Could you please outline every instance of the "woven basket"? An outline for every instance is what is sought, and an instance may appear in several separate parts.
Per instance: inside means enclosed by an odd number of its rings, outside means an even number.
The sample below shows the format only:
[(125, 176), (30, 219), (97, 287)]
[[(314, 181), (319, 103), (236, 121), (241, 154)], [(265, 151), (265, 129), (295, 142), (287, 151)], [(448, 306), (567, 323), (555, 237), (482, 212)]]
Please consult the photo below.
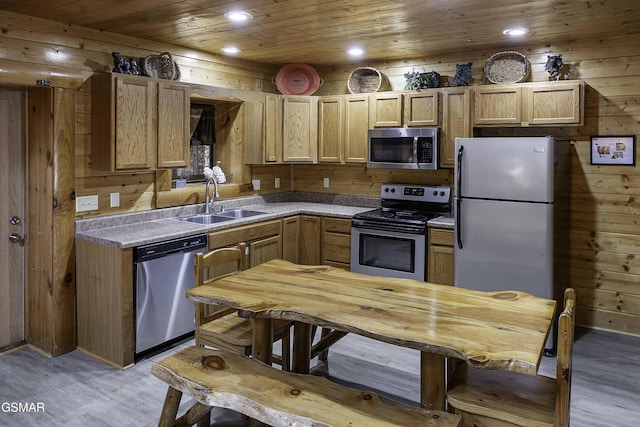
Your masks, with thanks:
[(519, 83), (524, 81), (528, 78), (530, 71), (530, 65), (526, 57), (521, 53), (513, 51), (498, 52), (487, 59), (484, 69), (485, 77), (492, 83), (500, 83), (504, 84), (513, 83)]
[(385, 91), (390, 89), (390, 84), (387, 77), (376, 69), (369, 67), (361, 67), (363, 68), (358, 68), (351, 72), (347, 84), (349, 92), (353, 94), (364, 93), (369, 93), (381, 91)]

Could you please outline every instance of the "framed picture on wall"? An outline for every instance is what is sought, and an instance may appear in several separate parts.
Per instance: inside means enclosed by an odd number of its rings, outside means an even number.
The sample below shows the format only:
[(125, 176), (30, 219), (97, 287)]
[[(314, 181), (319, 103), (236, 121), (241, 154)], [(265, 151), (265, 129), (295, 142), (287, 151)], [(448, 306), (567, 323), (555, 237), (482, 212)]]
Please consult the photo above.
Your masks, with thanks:
[(593, 165), (624, 165), (635, 166), (635, 152), (636, 138), (634, 134), (630, 136), (591, 136), (590, 157), (590, 163)]

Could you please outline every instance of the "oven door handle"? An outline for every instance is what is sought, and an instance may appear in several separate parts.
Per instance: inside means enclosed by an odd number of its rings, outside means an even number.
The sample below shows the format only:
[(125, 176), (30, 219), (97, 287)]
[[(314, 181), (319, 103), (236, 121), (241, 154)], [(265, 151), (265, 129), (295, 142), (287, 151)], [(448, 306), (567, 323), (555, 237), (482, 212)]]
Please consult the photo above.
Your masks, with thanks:
[(462, 175), (462, 158), (464, 146), (460, 145), (457, 156), (457, 171), (456, 182), (457, 186), (456, 197), (456, 218), (455, 222), (456, 226), (457, 244), (459, 249), (463, 249), (463, 246), (461, 230), (461, 224), (460, 220), (461, 216), (461, 201), (462, 187), (461, 189), (462, 181), (461, 177)]

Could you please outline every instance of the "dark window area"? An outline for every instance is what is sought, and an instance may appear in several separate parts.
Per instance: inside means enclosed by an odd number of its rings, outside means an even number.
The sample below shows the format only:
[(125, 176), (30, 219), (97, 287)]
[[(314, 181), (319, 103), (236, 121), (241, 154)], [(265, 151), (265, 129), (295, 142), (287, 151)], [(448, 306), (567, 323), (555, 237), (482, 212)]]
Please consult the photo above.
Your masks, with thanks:
[(189, 182), (199, 182), (204, 181), (203, 171), (204, 167), (212, 167), (214, 164), (214, 145), (216, 141), (215, 128), (215, 106), (208, 104), (191, 104), (190, 123), (191, 132), (190, 143), (190, 164), (188, 168), (179, 168), (173, 170), (173, 179), (185, 179)]

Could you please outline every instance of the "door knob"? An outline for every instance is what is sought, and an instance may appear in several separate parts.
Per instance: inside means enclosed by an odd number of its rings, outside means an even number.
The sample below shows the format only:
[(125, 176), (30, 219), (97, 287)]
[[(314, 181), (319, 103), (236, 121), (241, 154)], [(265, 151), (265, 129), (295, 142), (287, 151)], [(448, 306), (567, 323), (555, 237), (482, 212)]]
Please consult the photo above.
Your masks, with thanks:
[(24, 240), (23, 237), (16, 233), (14, 233), (9, 236), (9, 241), (13, 243), (15, 243), (22, 244)]

